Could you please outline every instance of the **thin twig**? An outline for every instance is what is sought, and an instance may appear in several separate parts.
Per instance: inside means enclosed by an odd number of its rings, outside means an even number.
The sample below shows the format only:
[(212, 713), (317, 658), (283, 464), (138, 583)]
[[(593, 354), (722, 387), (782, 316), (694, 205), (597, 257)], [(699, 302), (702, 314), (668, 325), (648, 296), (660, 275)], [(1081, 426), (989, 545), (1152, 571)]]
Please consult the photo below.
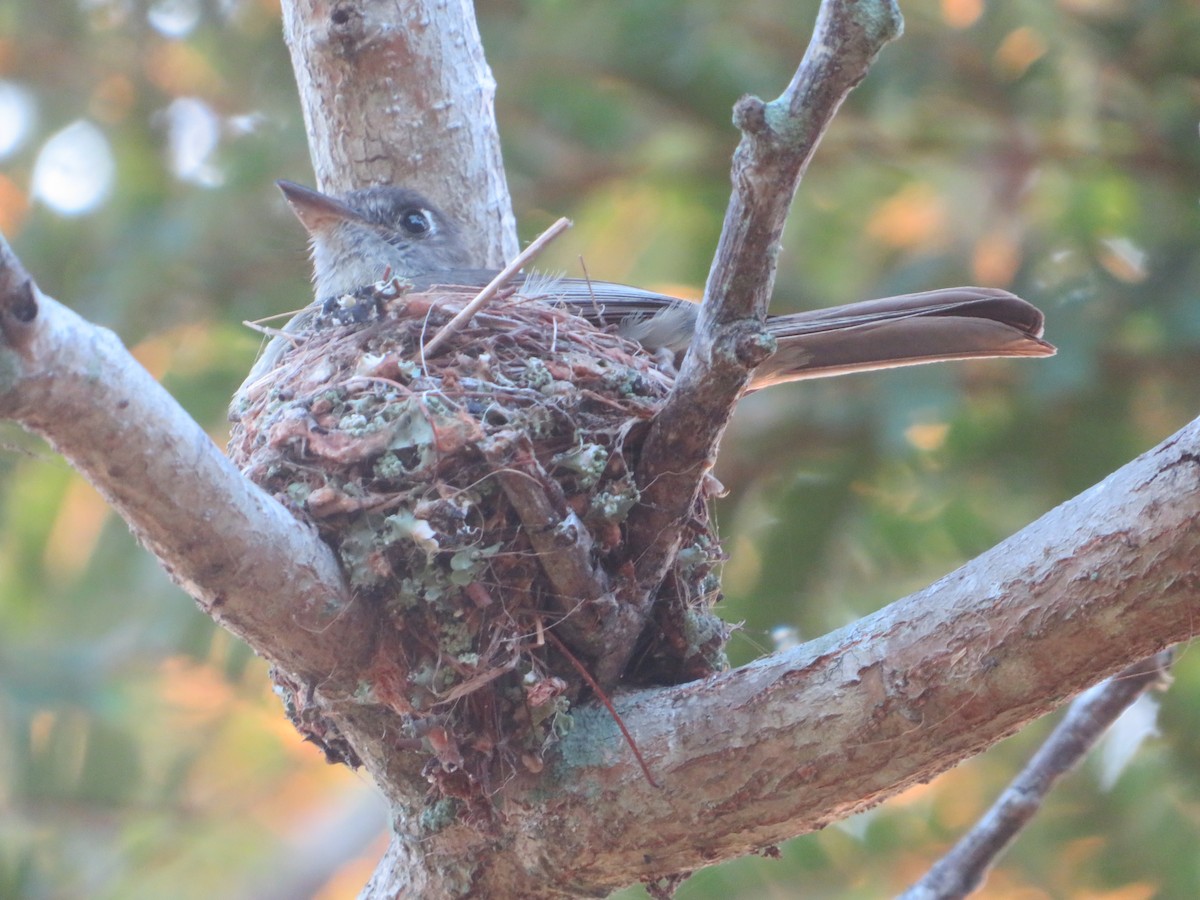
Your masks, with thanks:
[(268, 315), (255, 320), (243, 320), (242, 324), (253, 329), (257, 329), (264, 324), (273, 320), (288, 319), (298, 315), (311, 307), (312, 303), (300, 308)]
[(589, 686), (610, 714), (634, 755), (648, 783), (656, 789), (661, 789), (661, 785), (654, 778), (632, 735), (607, 695), (580, 660), (578, 660), (561, 639), (548, 630), (545, 635), (566, 658)]
[(992, 865), (1040, 809), (1047, 794), (1057, 781), (1080, 762), (1112, 724), (1146, 690), (1163, 680), (1172, 654), (1167, 650), (1134, 664), (1112, 678), (1095, 686), (1074, 701), (1061, 721), (1022, 771), (972, 829), (915, 884), (901, 896), (901, 900), (952, 900), (964, 897), (979, 888)]
[(293, 345), (297, 345), (301, 342), (301, 337), (290, 333), (282, 329), (260, 324), (264, 320), (257, 321), (243, 320), (242, 325), (266, 337), (279, 338), (291, 341)]
[(500, 272), (458, 313), (437, 332), (421, 349), (421, 359), (430, 356), (438, 349), (454, 334), (466, 326), (473, 316), (495, 297), (498, 291), (526, 265), (540, 254), (547, 245), (572, 225), (571, 221), (565, 218), (561, 218), (548, 228)]

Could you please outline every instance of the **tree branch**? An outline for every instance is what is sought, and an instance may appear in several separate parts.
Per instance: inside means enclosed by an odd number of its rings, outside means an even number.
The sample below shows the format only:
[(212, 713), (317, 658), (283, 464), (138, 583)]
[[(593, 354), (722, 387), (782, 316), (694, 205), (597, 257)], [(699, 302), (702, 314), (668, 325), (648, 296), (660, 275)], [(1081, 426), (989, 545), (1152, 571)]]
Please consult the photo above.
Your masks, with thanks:
[(315, 533), (241, 475), (206, 434), (130, 355), (111, 331), (91, 324), (40, 292), (5, 240), (0, 241), (0, 413), (48, 440), (122, 515), (142, 544), (162, 562), (168, 574), (220, 624), (248, 642), (257, 652), (332, 697), (354, 692), (356, 661), (348, 650), (366, 651), (372, 644), (366, 617), (351, 599), (334, 555)]
[(332, 194), (371, 184), (407, 185), (439, 200), (439, 206), (452, 211), (479, 266), (498, 267), (518, 253), (516, 229), (503, 166), (494, 109), (495, 81), (485, 59), (471, 0), (332, 0), (284, 0), (282, 7), (285, 38), (291, 54), (318, 187)]
[(1078, 765), (1119, 716), (1149, 688), (1164, 682), (1171, 659), (1171, 651), (1164, 651), (1131, 666), (1109, 680), (1092, 688), (1074, 701), (1064, 717), (1027, 765), (974, 827), (918, 882), (902, 895), (902, 900), (945, 900), (964, 897), (980, 887), (989, 870), (999, 856), (1031, 821), (1058, 780)]
[[(823, 133), (849, 92), (863, 79), (881, 48), (903, 31), (901, 14), (892, 0), (853, 3), (842, 0), (826, 0), (821, 5), (808, 50), (791, 83), (779, 98), (769, 103), (747, 95), (736, 104), (733, 119), (743, 134), (733, 161), (733, 190), (708, 282), (698, 325), (669, 401), (653, 422), (637, 472), (642, 501), (630, 516), (627, 542), (640, 550), (636, 568), (640, 598), (639, 622), (645, 623), (656, 591), (679, 550), (680, 524), (691, 513), (707, 473), (712, 469), (723, 431), (756, 366), (775, 349), (763, 325), (773, 286), (780, 237), (795, 191)], [(637, 631), (624, 642), (632, 653)]]

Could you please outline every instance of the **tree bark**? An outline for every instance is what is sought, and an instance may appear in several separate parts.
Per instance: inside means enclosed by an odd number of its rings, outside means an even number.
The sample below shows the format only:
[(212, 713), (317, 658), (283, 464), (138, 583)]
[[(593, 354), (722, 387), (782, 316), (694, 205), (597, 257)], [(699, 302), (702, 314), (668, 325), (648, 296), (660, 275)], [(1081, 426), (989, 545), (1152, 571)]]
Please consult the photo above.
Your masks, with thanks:
[(494, 109), (495, 81), (485, 59), (470, 0), (285, 0), (282, 5), (285, 38), (292, 58), (318, 188), (331, 194), (375, 184), (407, 185), (437, 199), (462, 225), (463, 237), (480, 267), (499, 267), (518, 253), (516, 230), (501, 154)]
[[(743, 134), (733, 158), (733, 190), (706, 287), (699, 320), (668, 404), (656, 415), (637, 473), (643, 496), (629, 519), (629, 541), (640, 549), (636, 572), (644, 625), (655, 595), (679, 551), (680, 524), (687, 519), (715, 462), (721, 437), (755, 369), (776, 349), (764, 323), (772, 291), (781, 236), (795, 192), (824, 132), (850, 91), (863, 79), (882, 47), (900, 35), (904, 25), (897, 5), (889, 0), (866, 4), (827, 2), (821, 5), (808, 49), (788, 88), (770, 104), (746, 95), (735, 106), (734, 121)], [(640, 627), (612, 642), (633, 649)], [(609, 663), (619, 671), (629, 655)]]
[(308, 683), (338, 696), (355, 691), (356, 653), (366, 653), (371, 645), (370, 622), (352, 601), (335, 556), (314, 532), (242, 476), (203, 430), (129, 354), (110, 330), (93, 325), (39, 292), (4, 240), (0, 237), (0, 325), (3, 335), (0, 413), (44, 438), (92, 483), (127, 522), (140, 542), (162, 562), (169, 575), (216, 621), (248, 642), (258, 653)]
[(1117, 719), (1135, 703), (1148, 688), (1169, 684), (1167, 673), (1173, 653), (1167, 650), (1139, 662), (1079, 696), (1028, 764), (975, 826), (914, 885), (901, 896), (900, 900), (941, 900), (967, 896), (982, 885), (992, 865), (1039, 811), (1049, 792), (1059, 780), (1081, 762)]

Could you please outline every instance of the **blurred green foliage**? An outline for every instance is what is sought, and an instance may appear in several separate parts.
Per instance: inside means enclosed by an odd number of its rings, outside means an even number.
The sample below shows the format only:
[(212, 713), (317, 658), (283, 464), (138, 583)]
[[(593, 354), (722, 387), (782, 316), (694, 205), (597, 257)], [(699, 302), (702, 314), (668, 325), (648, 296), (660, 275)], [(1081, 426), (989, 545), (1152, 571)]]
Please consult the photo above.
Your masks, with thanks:
[[(782, 310), (972, 281), (1012, 288), (1044, 308), (1055, 360), (942, 366), (784, 387), (747, 399), (728, 438), (719, 473), (731, 492), (718, 511), (728, 541), (725, 616), (745, 624), (733, 648), (740, 662), (769, 649), (780, 625), (811, 638), (933, 580), (1167, 436), (1200, 411), (1200, 143), (1200, 8), (1190, 2), (912, 0), (904, 38), (888, 48), (834, 123), (801, 189), (785, 239), (775, 303)], [(250, 896), (265, 876), (287, 868), (298, 819), (325, 811), (356, 779), (326, 766), (288, 730), (259, 661), (192, 608), (91, 490), (45, 447), (5, 426), (0, 468), (0, 897)], [(272, 0), (28, 0), (0, 6), (0, 226), (47, 291), (117, 333), (221, 443), (226, 400), (250, 364), (258, 341), (239, 322), (300, 307), (309, 299), (302, 237), (271, 185), (276, 176), (310, 182), (303, 129)], [(499, 85), (499, 116), (523, 238), (565, 213), (578, 223), (547, 265), (574, 271), (582, 253), (592, 276), (700, 292), (727, 198), (731, 106), (741, 93), (778, 94), (805, 50), (815, 2), (495, 0), (481, 6), (481, 29)], [(1200, 885), (1200, 665), (1185, 651), (1151, 739), (1105, 790), (1094, 767), (1068, 780), (988, 882), (984, 896), (1197, 897)], [(878, 897), (903, 888), (973, 820), (1046, 731), (1042, 722), (991, 752), (875, 811), (785, 845), (780, 861), (749, 859), (696, 874), (680, 897)], [(71, 217), (34, 197), (35, 168), (50, 136), (83, 119), (108, 141), (116, 173), (101, 202)], [(366, 856), (308, 893), (352, 897), (377, 851)]]

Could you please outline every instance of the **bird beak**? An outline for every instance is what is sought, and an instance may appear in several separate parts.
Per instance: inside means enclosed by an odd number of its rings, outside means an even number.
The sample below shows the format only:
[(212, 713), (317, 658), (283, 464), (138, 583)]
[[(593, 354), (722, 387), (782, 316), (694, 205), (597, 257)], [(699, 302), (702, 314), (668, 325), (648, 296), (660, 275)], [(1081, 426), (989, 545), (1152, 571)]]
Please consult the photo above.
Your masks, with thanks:
[(362, 217), (354, 210), (338, 199), (299, 184), (285, 180), (278, 180), (276, 183), (296, 215), (310, 235), (315, 235), (328, 229), (336, 224), (344, 222), (363, 222)]

